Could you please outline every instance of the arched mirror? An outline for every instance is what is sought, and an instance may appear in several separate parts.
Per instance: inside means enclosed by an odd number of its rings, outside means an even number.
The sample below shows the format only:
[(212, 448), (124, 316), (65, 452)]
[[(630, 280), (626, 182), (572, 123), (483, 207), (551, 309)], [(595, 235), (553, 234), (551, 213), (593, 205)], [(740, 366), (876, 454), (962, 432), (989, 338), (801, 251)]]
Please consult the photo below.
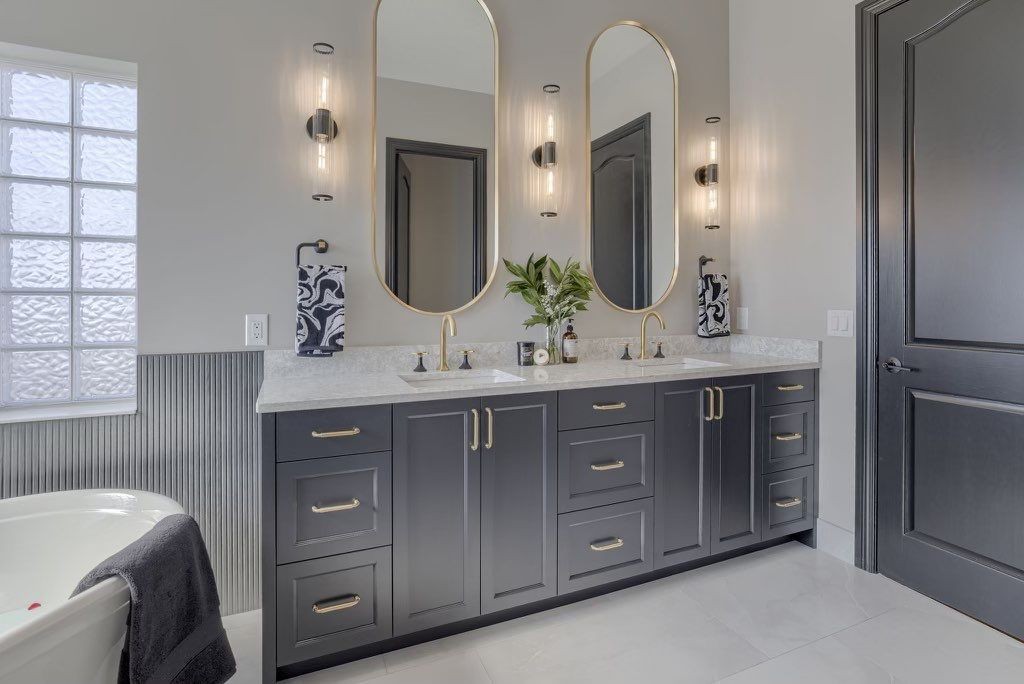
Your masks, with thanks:
[(498, 257), (497, 196), (497, 36), (491, 15), (482, 0), (379, 0), (375, 16), (373, 197), (374, 207), (373, 238), (375, 265), (381, 282), (396, 300), (417, 312), (434, 314), (459, 311), (479, 299), (493, 278)]
[(635, 22), (621, 22), (601, 32), (591, 45), (587, 62), (590, 219), (588, 229), (591, 272), (599, 294), (614, 307), (629, 311), (644, 311), (661, 303), (671, 290), (678, 272), (678, 250), (677, 75), (672, 57), (659, 38)]

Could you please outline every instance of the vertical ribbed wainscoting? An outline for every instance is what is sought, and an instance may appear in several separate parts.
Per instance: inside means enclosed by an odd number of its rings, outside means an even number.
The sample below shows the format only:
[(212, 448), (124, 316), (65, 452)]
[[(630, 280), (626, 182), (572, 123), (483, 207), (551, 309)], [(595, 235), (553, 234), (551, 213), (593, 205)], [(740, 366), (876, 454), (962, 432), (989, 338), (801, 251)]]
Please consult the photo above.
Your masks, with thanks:
[(225, 614), (259, 608), (259, 428), (254, 406), (262, 376), (262, 355), (257, 352), (151, 355), (139, 357), (138, 414), (132, 415), (0, 425), (0, 498), (81, 488), (127, 488), (153, 491), (173, 498), (195, 517), (203, 531), (217, 578)]

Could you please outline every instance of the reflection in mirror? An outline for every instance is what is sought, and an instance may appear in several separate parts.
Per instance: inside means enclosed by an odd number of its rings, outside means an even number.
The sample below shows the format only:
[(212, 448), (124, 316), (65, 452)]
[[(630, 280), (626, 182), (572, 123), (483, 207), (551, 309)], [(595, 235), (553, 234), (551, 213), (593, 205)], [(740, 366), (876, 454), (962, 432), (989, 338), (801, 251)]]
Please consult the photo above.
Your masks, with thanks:
[(374, 248), (376, 265), (381, 280), (396, 299), (414, 309), (426, 313), (454, 312), (473, 302), (489, 284), (497, 258), (496, 195), (495, 191), (496, 43), (491, 17), (480, 0), (379, 0), (376, 19)]
[(623, 22), (604, 31), (592, 44), (588, 62), (588, 128), (590, 132), (591, 206), (590, 239), (591, 267), (598, 290), (613, 306), (633, 311), (650, 308), (666, 297), (675, 280), (677, 271), (676, 146), (676, 77), (674, 65), (666, 49), (651, 33), (636, 25)]

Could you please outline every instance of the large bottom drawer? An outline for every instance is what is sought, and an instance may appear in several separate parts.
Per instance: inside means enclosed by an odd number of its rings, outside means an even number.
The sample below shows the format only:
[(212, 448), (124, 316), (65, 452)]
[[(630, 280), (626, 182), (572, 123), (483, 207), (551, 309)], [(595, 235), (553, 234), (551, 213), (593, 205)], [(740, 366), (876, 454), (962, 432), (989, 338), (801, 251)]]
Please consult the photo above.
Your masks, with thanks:
[(762, 476), (762, 498), (765, 508), (762, 518), (764, 522), (763, 539), (767, 540), (811, 529), (814, 521), (814, 505), (815, 487), (814, 468), (809, 466), (779, 472)]
[(277, 567), (278, 626), (277, 631), (277, 664), (285, 665), (392, 637), (391, 566), (391, 547), (373, 549), (296, 563)]
[(642, 574), (653, 569), (652, 541), (653, 537), (653, 498), (639, 500), (559, 515), (558, 546), (558, 593), (563, 594)]

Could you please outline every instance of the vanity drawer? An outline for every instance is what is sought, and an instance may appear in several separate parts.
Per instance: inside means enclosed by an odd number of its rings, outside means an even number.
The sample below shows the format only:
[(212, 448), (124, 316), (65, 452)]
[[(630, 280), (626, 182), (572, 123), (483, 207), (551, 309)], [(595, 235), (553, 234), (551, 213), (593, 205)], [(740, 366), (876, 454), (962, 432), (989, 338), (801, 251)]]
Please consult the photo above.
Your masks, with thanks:
[(654, 384), (649, 384), (612, 387), (603, 387), (559, 392), (559, 429), (564, 430), (613, 425), (633, 422), (650, 421), (654, 419)]
[(653, 480), (654, 422), (645, 422), (569, 431), (559, 433), (559, 512), (563, 513), (653, 496)]
[(280, 413), (277, 417), (277, 461), (281, 462), (342, 455), (386, 451), (391, 450), (391, 406), (385, 405)]
[(764, 524), (763, 539), (767, 540), (810, 529), (813, 525), (814, 511), (814, 467), (803, 467), (762, 476), (763, 500), (766, 509), (763, 516)]
[(815, 400), (815, 370), (801, 370), (764, 374), (763, 379), (764, 388), (762, 394), (764, 405), (769, 406), (809, 401)]
[(764, 409), (762, 426), (763, 450), (762, 473), (776, 472), (797, 467), (813, 465), (815, 456), (815, 401), (768, 407)]
[(277, 568), (277, 665), (286, 665), (392, 637), (391, 568), (391, 547), (374, 549), (287, 565)]
[(391, 452), (374, 453), (286, 463), (277, 465), (277, 539), (278, 563), (285, 563), (391, 544)]
[(560, 515), (558, 531), (558, 593), (563, 594), (642, 574), (653, 569), (651, 542), (653, 531), (653, 499), (649, 498)]

